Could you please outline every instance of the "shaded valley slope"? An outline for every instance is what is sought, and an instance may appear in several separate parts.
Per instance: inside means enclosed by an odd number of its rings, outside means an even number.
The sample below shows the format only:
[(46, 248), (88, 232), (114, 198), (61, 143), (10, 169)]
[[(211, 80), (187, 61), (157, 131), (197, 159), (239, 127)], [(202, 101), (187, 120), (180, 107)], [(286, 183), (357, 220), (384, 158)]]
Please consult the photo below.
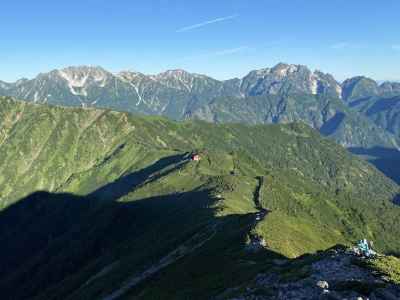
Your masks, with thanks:
[[(46, 106), (0, 97), (0, 247), (0, 292), (5, 299), (208, 299), (251, 280), (259, 273), (271, 269), (276, 261), (285, 261), (303, 254), (327, 248), (339, 243), (346, 244), (363, 237), (374, 240), (378, 251), (400, 252), (398, 220), (400, 209), (395, 202), (400, 187), (368, 163), (350, 154), (346, 149), (323, 137), (315, 130), (302, 123), (274, 125), (214, 124), (201, 121), (174, 122), (161, 117), (141, 117), (114, 111)], [(191, 160), (193, 154), (199, 154), (200, 161)], [(264, 209), (269, 213), (260, 219), (260, 211)], [(255, 236), (259, 238), (259, 244), (252, 248)]]

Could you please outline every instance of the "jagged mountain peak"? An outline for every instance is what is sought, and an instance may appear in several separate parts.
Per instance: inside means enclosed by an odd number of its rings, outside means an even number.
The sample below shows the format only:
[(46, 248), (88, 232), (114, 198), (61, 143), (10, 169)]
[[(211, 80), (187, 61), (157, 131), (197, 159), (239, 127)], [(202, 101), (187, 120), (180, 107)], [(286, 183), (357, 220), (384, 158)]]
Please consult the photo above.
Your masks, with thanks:
[(73, 66), (58, 70), (52, 72), (65, 80), (68, 86), (71, 93), (78, 96), (88, 96), (87, 87), (92, 84), (98, 85), (100, 87), (105, 87), (108, 79), (113, 77), (113, 75), (104, 69), (98, 66)]
[(193, 74), (183, 69), (171, 69), (163, 72), (161, 72), (154, 76), (181, 76), (189, 75)]
[(211, 81), (215, 83), (220, 83), (220, 82), (212, 78), (205, 75), (195, 73), (191, 73), (182, 69), (175, 69), (173, 70), (168, 70), (159, 74), (150, 76), (150, 78), (160, 83), (169, 88), (173, 88), (178, 90), (190, 92), (196, 87), (196, 82), (201, 81), (200, 85), (206, 84), (206, 83)]
[(58, 70), (57, 69), (57, 73), (69, 81), (82, 80), (91, 78), (95, 81), (101, 81), (105, 79), (106, 76), (113, 75), (104, 69), (98, 66), (71, 66), (69, 67)]
[(241, 86), (242, 93), (252, 96), (255, 95), (288, 93), (300, 93), (317, 95), (318, 94), (327, 94), (336, 97), (341, 97), (341, 88), (339, 84), (332, 75), (323, 73), (320, 71), (311, 71), (307, 66), (283, 63), (280, 63), (271, 68), (266, 68), (253, 71), (243, 78)]
[(116, 74), (116, 76), (124, 80), (129, 81), (134, 81), (138, 79), (142, 79), (146, 78), (151, 79), (150, 77), (140, 72), (128, 70), (124, 70)]
[(110, 73), (103, 68), (103, 67), (95, 65), (78, 65), (76, 66), (69, 66), (58, 70), (65, 72), (72, 73), (95, 73), (99, 72)]
[(332, 80), (336, 81), (333, 75), (324, 72), (320, 70), (316, 70), (312, 71), (309, 67), (299, 64), (290, 64), (281, 62), (270, 68), (264, 68), (252, 71), (248, 74), (262, 75), (260, 76), (271, 75), (277, 75), (282, 77), (286, 77), (291, 75), (295, 75), (299, 73), (304, 73), (311, 74), (318, 78), (323, 78)]
[(158, 75), (163, 76), (180, 76), (187, 75), (191, 74), (191, 73), (183, 69), (169, 69), (171, 70), (167, 70), (164, 72), (159, 73)]
[(283, 77), (285, 77), (289, 75), (297, 72), (300, 70), (310, 70), (305, 66), (301, 65), (291, 64), (281, 62), (271, 68), (263, 68), (256, 70), (251, 71), (246, 77), (250, 75), (255, 76), (253, 75), (260, 76), (275, 75)]
[(310, 73), (310, 71), (306, 66), (300, 65), (291, 64), (283, 63), (278, 63), (278, 64), (271, 69), (270, 69), (272, 73), (278, 75), (283, 76), (287, 76), (291, 74), (296, 73), (302, 70), (309, 71)]
[(342, 89), (341, 85), (334, 77), (334, 76), (328, 73), (325, 73), (319, 70), (315, 70), (312, 74), (311, 78), (314, 80), (314, 87), (317, 87), (316, 88), (313, 92), (313, 94), (328, 94), (335, 97), (342, 98)]
[(183, 69), (172, 69), (164, 72), (158, 73), (160, 74), (152, 75), (151, 77), (157, 80), (166, 80), (170, 79), (181, 80), (191, 80), (195, 78), (202, 78), (204, 79), (211, 78), (205, 75), (194, 73), (189, 72)]

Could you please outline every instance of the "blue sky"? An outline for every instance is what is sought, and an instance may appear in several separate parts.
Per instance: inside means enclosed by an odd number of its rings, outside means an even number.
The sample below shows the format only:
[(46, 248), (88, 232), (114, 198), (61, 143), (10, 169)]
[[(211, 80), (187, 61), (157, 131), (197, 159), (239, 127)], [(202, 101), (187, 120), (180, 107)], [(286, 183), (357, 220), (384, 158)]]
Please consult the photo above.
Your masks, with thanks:
[(242, 76), (253, 69), (273, 66), (280, 61), (305, 65), (331, 73), (341, 80), (347, 77), (363, 74), (379, 80), (400, 79), (400, 0), (342, 0), (204, 0), (200, 1), (156, 0), (139, 1), (131, 0), (73, 0), (65, 1), (43, 0), (3, 1), (0, 8), (0, 80), (11, 81), (24, 76), (30, 78), (38, 73), (70, 65), (100, 65), (112, 71), (127, 69), (150, 73), (155, 73), (168, 69), (182, 68), (192, 72), (204, 73), (220, 79)]

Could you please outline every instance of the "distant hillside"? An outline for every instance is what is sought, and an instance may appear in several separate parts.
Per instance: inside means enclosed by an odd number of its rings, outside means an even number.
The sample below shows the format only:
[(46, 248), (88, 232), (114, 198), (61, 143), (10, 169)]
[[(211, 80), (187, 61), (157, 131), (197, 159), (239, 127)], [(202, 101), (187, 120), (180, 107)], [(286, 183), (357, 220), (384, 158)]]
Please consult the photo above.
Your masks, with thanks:
[(196, 110), (192, 114), (190, 118), (205, 120), (212, 122), (220, 123), (235, 122), (251, 124), (282, 124), (294, 122), (301, 120), (310, 126), (319, 130), (321, 134), (331, 138), (346, 147), (363, 147), (368, 148), (374, 146), (378, 146), (390, 148), (398, 146), (398, 140), (391, 133), (387, 132), (372, 122), (366, 117), (360, 114), (354, 112), (349, 108), (339, 99), (322, 96), (317, 96), (300, 94), (298, 95), (289, 95), (284, 97), (271, 95), (267, 96), (263, 96), (249, 97), (244, 100), (235, 98), (218, 98)]
[[(54, 107), (0, 98), (0, 204), (0, 256), (0, 292), (5, 299), (147, 299), (151, 298), (206, 299), (249, 281), (276, 261), (330, 247), (338, 243), (348, 244), (363, 237), (373, 240), (380, 251), (400, 251), (398, 220), (400, 209), (394, 202), (400, 193), (399, 186), (366, 162), (350, 154), (346, 150), (303, 123), (279, 125), (212, 124), (201, 121), (174, 122), (161, 117), (139, 117), (124, 113), (94, 109)], [(190, 159), (195, 152), (202, 159), (197, 162)]]
[(349, 82), (345, 82), (346, 90), (346, 96), (345, 100), (352, 109), (362, 113), (370, 119), (374, 121), (374, 123), (390, 132), (396, 136), (400, 136), (400, 83), (392, 83), (386, 82), (379, 86), (375, 82), (370, 79), (364, 78), (356, 78)]
[(0, 94), (34, 102), (68, 106), (106, 108), (119, 111), (150, 115), (161, 115), (177, 120), (196, 118), (213, 122), (241, 122), (252, 124), (284, 123), (302, 121), (344, 146), (369, 148), (374, 147), (399, 148), (400, 140), (396, 125), (398, 118), (395, 112), (384, 113), (388, 116), (388, 121), (380, 122), (382, 114), (371, 116), (362, 110), (349, 109), (347, 105), (354, 99), (366, 96), (376, 95), (382, 92), (400, 95), (399, 85), (395, 83), (385, 83), (380, 86), (372, 80), (360, 77), (347, 80), (341, 86), (331, 75), (316, 71), (311, 71), (305, 66), (280, 63), (274, 67), (252, 71), (243, 78), (223, 81), (219, 81), (204, 75), (190, 73), (183, 70), (171, 70), (155, 75), (147, 75), (137, 72), (125, 71), (115, 74), (98, 67), (70, 67), (41, 74), (31, 80), (22, 79), (14, 83), (0, 83)]

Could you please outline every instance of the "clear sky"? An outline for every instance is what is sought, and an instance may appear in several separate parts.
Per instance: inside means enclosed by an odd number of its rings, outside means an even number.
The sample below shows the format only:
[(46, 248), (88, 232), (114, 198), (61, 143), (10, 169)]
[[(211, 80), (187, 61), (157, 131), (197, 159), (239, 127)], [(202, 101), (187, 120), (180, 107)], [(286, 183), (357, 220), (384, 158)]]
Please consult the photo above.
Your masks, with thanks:
[(70, 65), (100, 65), (112, 71), (135, 70), (147, 73), (155, 73), (168, 69), (182, 68), (192, 72), (204, 73), (220, 79), (242, 76), (253, 69), (273, 66), (280, 61), (307, 65), (312, 68), (331, 73), (339, 79), (362, 74), (379, 80), (400, 79), (400, 0), (394, 0), (197, 0), (70, 0), (66, 1), (46, 0), (15, 0), (2, 2), (0, 8), (0, 80), (11, 81), (24, 76), (30, 78), (38, 73)]

